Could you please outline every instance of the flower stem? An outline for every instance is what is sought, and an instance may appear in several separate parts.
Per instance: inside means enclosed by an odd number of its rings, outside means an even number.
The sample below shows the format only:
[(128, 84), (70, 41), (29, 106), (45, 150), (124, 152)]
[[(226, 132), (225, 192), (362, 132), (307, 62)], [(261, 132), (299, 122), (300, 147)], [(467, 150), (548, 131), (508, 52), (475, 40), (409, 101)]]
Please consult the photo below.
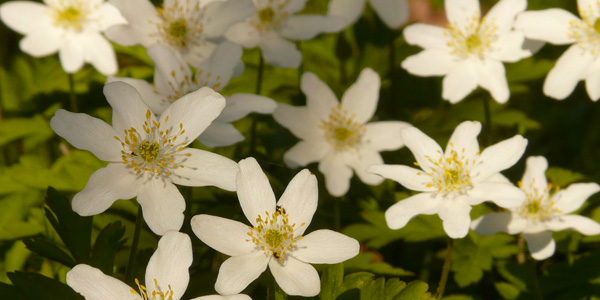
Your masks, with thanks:
[(69, 83), (70, 99), (70, 103), (71, 111), (74, 112), (79, 112), (79, 108), (78, 106), (77, 99), (75, 91), (74, 76), (73, 74), (69, 73), (68, 76)]
[(343, 197), (335, 197), (334, 200), (334, 230), (338, 232), (341, 228), (341, 206), (345, 196), (341, 196)]
[[(254, 156), (256, 148), (256, 135), (258, 119), (258, 116), (254, 115), (252, 119), (250, 134), (250, 156)], [(261, 95), (264, 64), (264, 60), (262, 56), (262, 53), (259, 49), (259, 60), (257, 72), (257, 78), (255, 94)]]
[(138, 204), (138, 211), (136, 219), (136, 223), (134, 233), (128, 264), (126, 272), (125, 282), (130, 283), (134, 274), (135, 262), (135, 256), (136, 256), (141, 232), (141, 228), (143, 224), (143, 217), (141, 205)]
[(485, 120), (485, 124), (484, 125), (486, 134), (485, 143), (487, 143), (483, 146), (487, 146), (486, 147), (491, 145), (492, 137), (492, 127), (491, 114), (489, 100), (490, 102), (489, 97), (483, 97), (484, 113)]
[(533, 285), (533, 289), (532, 291), (536, 300), (543, 300), (539, 283), (537, 271), (537, 263), (534, 259), (530, 258), (528, 263), (530, 266), (531, 278)]
[(443, 295), (448, 277), (450, 269), (452, 253), (453, 251), (453, 246), (454, 240), (450, 238), (448, 238), (447, 243), (447, 247), (444, 264), (443, 266), (442, 273), (438, 286), (436, 294), (437, 294), (436, 298), (441, 299)]

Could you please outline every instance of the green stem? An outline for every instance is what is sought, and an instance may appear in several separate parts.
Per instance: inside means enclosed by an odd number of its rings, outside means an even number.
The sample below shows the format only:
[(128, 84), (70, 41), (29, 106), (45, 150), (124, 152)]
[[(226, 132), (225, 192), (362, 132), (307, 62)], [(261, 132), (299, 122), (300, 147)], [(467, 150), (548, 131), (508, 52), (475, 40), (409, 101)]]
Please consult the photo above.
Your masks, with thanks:
[(441, 299), (443, 295), (447, 281), (450, 269), (452, 253), (453, 251), (453, 246), (454, 240), (450, 238), (448, 238), (447, 244), (448, 244), (446, 252), (445, 259), (442, 271), (442, 273), (438, 286), (436, 296), (437, 299)]
[(484, 126), (485, 128), (486, 136), (485, 140), (486, 144), (483, 146), (487, 146), (486, 147), (491, 145), (492, 137), (492, 127), (491, 114), (489, 100), (490, 102), (489, 97), (483, 97), (484, 112), (485, 122)]
[(73, 74), (68, 74), (69, 85), (70, 99), (70, 103), (71, 111), (74, 112), (79, 112), (79, 109), (76, 95), (75, 91), (74, 76)]
[[(250, 134), (250, 148), (249, 155), (254, 157), (256, 149), (256, 135), (258, 119), (258, 116), (254, 115), (252, 119)], [(255, 94), (257, 95), (261, 95), (264, 64), (264, 60), (262, 56), (262, 53), (259, 49), (259, 62), (257, 72), (257, 78)]]
[(268, 288), (268, 300), (286, 300), (289, 296), (280, 288), (275, 279), (271, 276), (270, 285)]
[(334, 200), (334, 227), (333, 227), (335, 231), (339, 231), (341, 228), (341, 206), (345, 196), (341, 196), (343, 197), (335, 197)]
[[(301, 79), (304, 72), (304, 59), (302, 59), (298, 68), (297, 68), (298, 86), (298, 87), (300, 91), (301, 83)], [(301, 41), (296, 41), (296, 45), (299, 51), (302, 53), (302, 45)]]
[(128, 264), (126, 272), (125, 282), (130, 283), (134, 274), (135, 263), (135, 259), (139, 242), (142, 227), (143, 223), (143, 217), (141, 205), (138, 204), (138, 211), (136, 219), (136, 223), (134, 233)]
[(533, 291), (532, 291), (536, 300), (543, 300), (540, 287), (538, 278), (536, 264), (538, 263), (534, 259), (530, 258), (528, 263), (530, 266), (531, 278), (533, 285)]

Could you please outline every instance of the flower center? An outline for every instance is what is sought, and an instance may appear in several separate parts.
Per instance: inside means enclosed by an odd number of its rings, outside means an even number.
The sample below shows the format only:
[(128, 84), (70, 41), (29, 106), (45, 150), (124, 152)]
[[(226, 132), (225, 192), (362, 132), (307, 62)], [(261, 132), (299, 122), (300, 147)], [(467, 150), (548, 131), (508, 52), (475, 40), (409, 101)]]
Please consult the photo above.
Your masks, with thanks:
[(555, 202), (550, 198), (551, 193), (558, 191), (558, 187), (552, 191), (552, 185), (548, 183), (548, 188), (545, 188), (541, 191), (534, 187), (532, 182), (528, 188), (524, 188), (521, 181), (518, 184), (521, 189), (526, 193), (527, 199), (523, 205), (517, 210), (522, 217), (532, 221), (544, 220), (550, 218), (557, 213), (561, 211), (555, 207), (554, 208)]
[(450, 143), (450, 154), (445, 157), (441, 155), (437, 162), (427, 155), (426, 157), (434, 166), (431, 172), (426, 174), (431, 178), (431, 182), (426, 185), (428, 187), (436, 187), (444, 197), (450, 194), (465, 194), (468, 190), (472, 188), (470, 170), (476, 160), (477, 159), (469, 160), (464, 155), (465, 150), (456, 151), (453, 144)]
[[(186, 50), (190, 47), (201, 45), (204, 39), (203, 32), (203, 26), (202, 19), (204, 15), (204, 10), (200, 6), (200, 1), (195, 1), (195, 5), (191, 0), (184, 0), (180, 1), (173, 1), (171, 6), (163, 6), (157, 9), (162, 21), (155, 24), (158, 30), (158, 34), (152, 33), (149, 35), (154, 38), (159, 38), (163, 40), (168, 44), (179, 51)], [(185, 3), (180, 3), (185, 1)]]
[(89, 7), (86, 7), (85, 1), (77, 0), (58, 0), (56, 1), (48, 2), (49, 6), (53, 8), (54, 25), (67, 29), (81, 30), (86, 22), (89, 14)]
[[(138, 174), (144, 172), (148, 172), (160, 176), (170, 176), (173, 169), (185, 167), (176, 161), (177, 152), (181, 151), (187, 145), (187, 141), (177, 142), (177, 138), (184, 134), (183, 124), (180, 123), (179, 130), (176, 134), (172, 134), (171, 129), (161, 130), (161, 124), (151, 120), (151, 112), (149, 109), (146, 114), (146, 120), (143, 125), (144, 132), (140, 133), (134, 127), (124, 130), (124, 138), (114, 136), (121, 144), (123, 148), (121, 151), (123, 163), (132, 169)], [(186, 154), (189, 158), (192, 154)], [(169, 120), (167, 115), (165, 120)]]
[[(293, 243), (302, 238), (302, 236), (295, 238), (293, 232), (297, 224), (289, 224), (289, 217), (284, 208), (282, 207), (277, 207), (276, 211), (271, 214), (269, 212), (265, 211), (266, 218), (264, 220), (260, 214), (256, 219), (257, 227), (249, 226), (250, 230), (247, 234), (251, 239), (245, 240), (254, 243), (262, 250), (268, 254), (273, 256), (281, 262), (285, 254), (293, 248)], [(305, 222), (299, 225), (304, 226)]]
[(600, 2), (595, 4), (598, 7), (593, 7), (592, 3), (587, 7), (579, 7), (579, 13), (582, 19), (583, 20), (572, 20), (569, 25), (570, 25), (568, 33), (569, 37), (577, 40), (578, 46), (585, 51), (589, 51), (593, 55), (597, 55), (600, 51), (600, 20), (594, 10), (600, 9)]
[(129, 290), (132, 294), (140, 296), (145, 300), (173, 300), (174, 293), (170, 284), (169, 283), (168, 288), (165, 292), (160, 288), (156, 279), (154, 279), (155, 289), (149, 295), (147, 288), (139, 283), (139, 279), (135, 278), (135, 282), (139, 289), (139, 293), (133, 289)]
[(257, 7), (257, 16), (249, 21), (251, 25), (255, 27), (259, 31), (268, 31), (280, 26), (287, 17), (289, 13), (284, 8), (289, 4), (291, 0), (254, 0), (255, 4)]
[(258, 12), (259, 18), (262, 23), (270, 23), (272, 22), (275, 15), (275, 13), (272, 8), (268, 7), (263, 9)]
[(360, 143), (361, 137), (365, 130), (362, 124), (355, 122), (353, 115), (349, 116), (347, 111), (343, 109), (341, 105), (336, 105), (331, 111), (327, 120), (322, 120), (322, 121), (319, 127), (324, 130), (325, 139), (337, 150), (344, 150), (349, 148), (353, 148)]
[(485, 18), (480, 20), (479, 14), (476, 14), (475, 16), (469, 19), (467, 25), (462, 28), (460, 28), (458, 24), (448, 24), (448, 30), (444, 32), (448, 40), (447, 46), (451, 49), (451, 54), (465, 58), (470, 56), (481, 57), (487, 50), (491, 48), (493, 43), (498, 39), (497, 33), (497, 28), (493, 22), (486, 22)]

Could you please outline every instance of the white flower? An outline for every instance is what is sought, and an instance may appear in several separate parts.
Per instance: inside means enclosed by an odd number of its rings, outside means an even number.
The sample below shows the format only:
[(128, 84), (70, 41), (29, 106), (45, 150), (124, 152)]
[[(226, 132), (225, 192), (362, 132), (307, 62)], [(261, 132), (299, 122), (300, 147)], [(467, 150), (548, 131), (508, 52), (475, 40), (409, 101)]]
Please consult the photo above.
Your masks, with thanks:
[[(241, 60), (242, 50), (239, 45), (227, 41), (218, 45), (214, 53), (197, 67), (197, 72), (193, 76), (188, 65), (178, 60), (171, 50), (163, 45), (156, 45), (149, 48), (148, 53), (156, 65), (153, 85), (141, 79), (112, 77), (108, 78), (108, 82), (123, 81), (135, 87), (142, 96), (143, 100), (155, 114), (161, 114), (173, 103), (181, 97), (202, 87), (207, 86), (219, 91), (225, 87), (237, 69), (243, 69), (243, 64)], [(206, 147), (228, 146), (244, 140), (244, 136), (230, 123), (244, 117), (252, 112), (267, 114), (271, 113), (275, 110), (276, 104), (272, 99), (262, 96), (250, 94), (238, 93), (226, 98), (226, 105), (222, 112), (198, 138)]]
[(89, 62), (101, 73), (107, 75), (116, 73), (118, 68), (114, 50), (108, 41), (100, 34), (110, 26), (127, 23), (116, 8), (102, 0), (43, 0), (46, 5), (29, 1), (10, 1), (0, 5), (0, 18), (8, 27), (26, 36), (20, 42), (20, 47), (22, 51), (36, 57), (49, 56), (59, 51), (59, 59), (64, 70), (68, 73), (74, 73), (81, 69), (85, 62)]
[(522, 30), (527, 38), (545, 41), (557, 45), (573, 44), (563, 53), (547, 76), (543, 87), (544, 95), (560, 100), (564, 99), (571, 94), (580, 80), (585, 80), (588, 96), (595, 102), (600, 98), (600, 23), (600, 2), (593, 0), (577, 0), (581, 19), (564, 10), (555, 8), (538, 11), (528, 11), (520, 14), (515, 23), (515, 28)]
[(465, 121), (456, 128), (444, 152), (435, 141), (417, 129), (412, 127), (403, 130), (401, 134), (404, 142), (414, 155), (418, 165), (423, 171), (402, 165), (387, 165), (371, 166), (367, 171), (395, 181), (409, 189), (422, 192), (392, 205), (385, 213), (387, 223), (390, 228), (397, 229), (404, 227), (410, 219), (419, 214), (438, 214), (442, 220), (445, 232), (452, 238), (461, 238), (467, 235), (471, 221), (470, 214), (471, 206), (490, 200), (501, 207), (510, 208), (519, 207), (525, 199), (525, 194), (518, 188), (509, 183), (507, 179), (499, 173), (515, 164), (521, 157), (528, 142), (520, 134), (491, 146), (480, 153), (477, 137), (481, 129), (481, 123), (472, 121)]
[(341, 27), (342, 18), (319, 15), (294, 15), (304, 8), (306, 0), (253, 0), (256, 7), (256, 13), (240, 23), (235, 24), (224, 34), (228, 39), (247, 48), (259, 47), (266, 62), (274, 66), (298, 68), (303, 57), (294, 44), (286, 39), (299, 40), (308, 40), (321, 33), (338, 31)]
[(184, 217), (185, 201), (174, 184), (189, 186), (201, 186), (212, 185), (231, 191), (235, 191), (235, 178), (238, 168), (234, 161), (213, 153), (196, 149), (186, 148), (218, 115), (226, 104), (223, 97), (209, 88), (203, 88), (180, 99), (166, 110), (158, 120), (142, 100), (139, 93), (130, 85), (120, 82), (105, 84), (104, 92), (113, 110), (112, 127), (100, 120), (87, 115), (58, 110), (50, 122), (51, 128), (77, 148), (90, 151), (100, 159), (109, 162), (107, 166), (93, 173), (84, 189), (74, 196), (72, 203), (73, 210), (84, 216), (99, 214), (107, 209), (118, 199), (128, 199), (136, 197), (143, 210), (144, 219), (154, 233), (161, 235), (170, 230), (180, 230)]
[(278, 285), (289, 295), (316, 296), (320, 291), (320, 281), (317, 271), (308, 263), (327, 264), (339, 263), (355, 256), (359, 253), (359, 242), (344, 235), (330, 230), (318, 230), (303, 236), (304, 232), (309, 225), (317, 207), (318, 191), (316, 177), (307, 170), (303, 170), (294, 177), (277, 203), (267, 178), (254, 158), (248, 158), (239, 162), (240, 170), (237, 176), (237, 191), (242, 209), (251, 226), (235, 221), (208, 215), (198, 215), (192, 218), (192, 229), (199, 238), (210, 247), (232, 257), (221, 264), (215, 288), (222, 295), (237, 294), (269, 267)]
[[(67, 284), (87, 300), (113, 300), (117, 299), (128, 300), (148, 300), (160, 299), (179, 300), (187, 288), (189, 280), (189, 269), (193, 258), (191, 240), (186, 234), (173, 231), (168, 231), (159, 241), (157, 249), (149, 260), (145, 276), (145, 287), (136, 279), (139, 288), (139, 292), (133, 289), (126, 284), (110, 276), (105, 275), (98, 269), (85, 264), (79, 264), (67, 273), (66, 278)], [(247, 295), (233, 295), (229, 297), (224, 297), (216, 295), (195, 298), (191, 300), (251, 300)]]
[(301, 88), (307, 99), (307, 107), (296, 107), (280, 103), (273, 114), (276, 121), (302, 140), (284, 154), (284, 161), (291, 166), (303, 166), (319, 160), (319, 169), (325, 176), (327, 190), (333, 196), (343, 196), (348, 190), (353, 170), (363, 182), (373, 185), (379, 184), (384, 180), (380, 177), (366, 172), (367, 166), (384, 163), (379, 151), (399, 149), (403, 144), (399, 131), (411, 125), (397, 121), (387, 121), (366, 123), (373, 117), (378, 102), (380, 83), (379, 75), (369, 68), (361, 72), (357, 81), (343, 94), (341, 105), (330, 88), (312, 73), (304, 73), (301, 80)]
[[(409, 8), (409, 4), (407, 0), (369, 0), (370, 4), (384, 22), (389, 28), (396, 29), (407, 22), (408, 22), (410, 14)], [(360, 16), (364, 9), (365, 4), (368, 0), (330, 0), (328, 11), (328, 15), (344, 17), (346, 22), (343, 27), (346, 27), (356, 22), (356, 21)]]
[(528, 247), (532, 257), (538, 260), (543, 260), (553, 255), (555, 250), (555, 243), (552, 237), (552, 231), (575, 230), (585, 235), (595, 235), (600, 234), (600, 224), (586, 217), (570, 214), (581, 206), (589, 196), (600, 191), (600, 186), (595, 183), (582, 183), (572, 184), (564, 190), (553, 189), (546, 179), (545, 174), (548, 164), (546, 159), (541, 156), (527, 158), (526, 170), (520, 183), (521, 188), (528, 197), (521, 207), (511, 209), (510, 212), (497, 212), (489, 213), (473, 221), (471, 228), (481, 234), (488, 235), (497, 232), (505, 232), (511, 234), (522, 233), (523, 238), (527, 241)]
[(500, 103), (505, 103), (509, 98), (509, 91), (503, 62), (515, 62), (532, 54), (522, 48), (525, 38), (522, 32), (512, 30), (513, 23), (516, 15), (524, 10), (527, 4), (526, 0), (502, 0), (492, 7), (485, 17), (481, 18), (478, 0), (446, 0), (445, 5), (447, 17), (450, 22), (446, 28), (423, 24), (416, 24), (408, 26), (402, 33), (409, 44), (421, 46), (425, 50), (402, 61), (402, 67), (412, 74), (419, 76), (444, 76), (442, 97), (452, 103), (457, 103), (473, 91), (478, 85), (489, 91), (494, 99)]
[(208, 1), (196, 0), (165, 0), (161, 8), (157, 8), (148, 0), (111, 0), (112, 4), (118, 8), (130, 24), (115, 26), (109, 29), (106, 34), (110, 39), (122, 45), (128, 46), (135, 45), (141, 45), (147, 48), (155, 44), (167, 45), (174, 51), (179, 58), (194, 66), (198, 66), (203, 60), (210, 56), (216, 46), (211, 40), (220, 37), (234, 23), (242, 20), (255, 12), (251, 0)]

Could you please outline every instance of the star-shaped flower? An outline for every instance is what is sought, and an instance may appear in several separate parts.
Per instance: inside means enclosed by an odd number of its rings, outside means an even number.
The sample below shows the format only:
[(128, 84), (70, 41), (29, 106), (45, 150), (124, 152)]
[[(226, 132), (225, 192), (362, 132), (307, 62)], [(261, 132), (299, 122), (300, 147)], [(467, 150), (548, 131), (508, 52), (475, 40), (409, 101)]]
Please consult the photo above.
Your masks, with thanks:
[[(368, 0), (368, 1), (379, 16), (389, 28), (396, 29), (407, 22), (410, 16), (409, 5), (408, 0)], [(363, 11), (367, 0), (331, 0), (329, 4), (328, 15), (344, 17), (345, 21), (344, 28), (356, 22)]]
[(223, 97), (209, 88), (204, 88), (183, 97), (165, 111), (158, 120), (142, 100), (140, 94), (130, 85), (120, 82), (105, 84), (104, 93), (113, 109), (112, 126), (88, 115), (72, 113), (59, 109), (49, 123), (53, 130), (77, 148), (90, 151), (100, 159), (109, 162), (107, 166), (93, 173), (84, 189), (74, 196), (72, 203), (73, 210), (84, 216), (99, 214), (108, 209), (116, 199), (128, 199), (136, 197), (143, 210), (144, 220), (155, 233), (161, 235), (170, 230), (180, 230), (184, 217), (185, 201), (174, 184), (189, 186), (201, 186), (212, 185), (231, 191), (235, 191), (235, 178), (238, 168), (235, 162), (222, 156), (202, 150), (186, 148), (219, 114), (225, 105), (225, 101)]
[(402, 63), (402, 67), (412, 74), (419, 76), (444, 76), (442, 97), (452, 103), (457, 103), (469, 94), (478, 86), (488, 90), (497, 102), (504, 103), (508, 100), (510, 95), (503, 62), (515, 62), (531, 55), (530, 51), (522, 49), (525, 38), (523, 33), (512, 29), (514, 20), (517, 14), (525, 10), (527, 4), (526, 0), (502, 0), (492, 7), (485, 17), (481, 18), (479, 0), (445, 0), (446, 13), (449, 23), (446, 28), (424, 24), (416, 24), (405, 27), (403, 33), (406, 40), (409, 44), (423, 47), (423, 51), (406, 59)]
[[(126, 284), (115, 278), (104, 274), (98, 269), (85, 264), (79, 264), (67, 273), (66, 278), (67, 284), (87, 300), (152, 300), (156, 299), (167, 300), (180, 300), (189, 284), (189, 269), (193, 258), (191, 240), (186, 234), (173, 231), (168, 231), (159, 241), (157, 249), (149, 260), (145, 276), (145, 286), (136, 281), (139, 287), (139, 291), (134, 290)], [(214, 295), (195, 298), (191, 300), (251, 300), (247, 295), (234, 295), (226, 297)]]
[(102, 32), (114, 25), (127, 23), (117, 9), (103, 0), (44, 0), (44, 4), (28, 1), (10, 1), (0, 5), (0, 18), (8, 27), (26, 36), (20, 42), (20, 47), (22, 51), (36, 57), (44, 57), (58, 52), (60, 61), (63, 68), (67, 73), (74, 73), (81, 69), (85, 62), (89, 62), (101, 73), (107, 75), (116, 73), (118, 68), (114, 50), (108, 41), (102, 36)]
[(375, 185), (380, 183), (384, 180), (378, 176), (366, 172), (367, 166), (384, 163), (379, 151), (399, 149), (403, 144), (399, 133), (402, 129), (411, 126), (407, 123), (398, 121), (385, 121), (366, 123), (373, 117), (379, 97), (380, 79), (377, 73), (367, 68), (361, 72), (357, 81), (344, 94), (340, 104), (330, 88), (312, 73), (304, 73), (301, 80), (301, 88), (307, 99), (307, 107), (296, 107), (280, 103), (273, 114), (276, 121), (302, 140), (284, 154), (284, 161), (291, 166), (302, 166), (318, 161), (320, 170), (325, 176), (327, 190), (333, 196), (343, 196), (348, 190), (353, 170), (364, 183)]
[(112, 4), (116, 6), (130, 24), (111, 27), (106, 33), (107, 37), (123, 46), (141, 45), (147, 48), (156, 44), (168, 45), (179, 58), (195, 67), (199, 65), (202, 61), (211, 55), (216, 46), (213, 40), (222, 36), (225, 31), (233, 24), (242, 20), (254, 13), (254, 7), (251, 0), (208, 1), (204, 0), (165, 0), (161, 7), (157, 8), (148, 0), (111, 0)]
[(564, 99), (571, 94), (580, 80), (585, 80), (586, 87), (588, 95), (593, 101), (597, 101), (600, 97), (600, 2), (593, 0), (577, 0), (581, 20), (569, 12), (561, 9), (555, 8), (538, 11), (529, 11), (519, 14), (514, 27), (524, 32), (527, 38), (543, 41), (558, 45), (572, 44), (558, 59), (555, 66), (550, 71), (544, 83), (543, 90), (545, 95), (560, 100)]
[(444, 152), (435, 141), (414, 127), (404, 129), (401, 134), (406, 147), (410, 149), (422, 170), (403, 165), (383, 165), (371, 166), (367, 171), (395, 181), (409, 189), (421, 192), (393, 205), (386, 211), (385, 216), (388, 226), (393, 229), (403, 228), (410, 219), (419, 214), (438, 214), (442, 220), (445, 232), (452, 238), (461, 238), (467, 235), (471, 221), (470, 214), (471, 206), (490, 200), (501, 207), (510, 208), (519, 207), (525, 199), (525, 194), (518, 188), (509, 183), (499, 172), (512, 166), (520, 159), (528, 142), (520, 134), (491, 146), (480, 153), (477, 137), (482, 127), (479, 122), (465, 121), (456, 128)]
[(251, 226), (235, 221), (208, 215), (199, 215), (192, 218), (192, 230), (207, 245), (231, 257), (221, 265), (215, 288), (220, 294), (227, 295), (239, 293), (269, 267), (278, 285), (289, 295), (316, 296), (320, 291), (320, 282), (318, 273), (309, 263), (330, 264), (342, 262), (357, 255), (359, 251), (359, 242), (344, 235), (330, 230), (319, 230), (303, 235), (310, 223), (317, 206), (318, 194), (316, 177), (307, 170), (303, 170), (294, 177), (277, 203), (267, 178), (254, 158), (248, 158), (239, 162), (240, 170), (237, 176), (237, 191), (242, 209)]
[[(197, 67), (195, 75), (193, 75), (188, 65), (180, 61), (168, 47), (163, 45), (156, 45), (148, 48), (148, 54), (156, 65), (153, 86), (142, 79), (114, 77), (108, 78), (108, 82), (123, 81), (135, 87), (142, 96), (143, 101), (149, 106), (154, 113), (161, 114), (173, 103), (181, 97), (202, 87), (210, 87), (217, 91), (223, 90), (234, 74), (236, 69), (243, 69), (243, 64), (241, 60), (242, 50), (240, 46), (229, 41), (225, 41), (218, 45), (214, 53)], [(244, 140), (244, 136), (230, 123), (240, 119), (253, 112), (265, 114), (270, 114), (275, 110), (276, 104), (271, 98), (253, 94), (239, 93), (226, 98), (226, 105), (222, 112), (198, 138), (206, 147), (228, 146)]]
[(527, 199), (520, 207), (511, 209), (510, 212), (495, 212), (489, 213), (473, 221), (471, 226), (477, 233), (488, 235), (497, 232), (505, 232), (511, 234), (521, 233), (527, 244), (532, 257), (538, 260), (543, 260), (553, 255), (555, 251), (555, 243), (552, 237), (552, 231), (575, 230), (585, 235), (595, 235), (600, 234), (600, 224), (591, 219), (582, 216), (569, 214), (578, 209), (591, 195), (600, 191), (600, 186), (595, 183), (580, 183), (572, 184), (565, 190), (554, 189), (547, 181), (545, 174), (548, 164), (546, 159), (541, 156), (527, 158), (526, 170), (520, 183), (521, 189), (527, 194)]
[(294, 15), (305, 7), (306, 0), (254, 0), (256, 13), (240, 23), (235, 24), (224, 34), (228, 39), (246, 48), (259, 47), (266, 62), (274, 66), (297, 68), (300, 64), (303, 57), (294, 44), (286, 39), (297, 40), (308, 40), (321, 33), (340, 31), (343, 19), (338, 17), (318, 15)]

